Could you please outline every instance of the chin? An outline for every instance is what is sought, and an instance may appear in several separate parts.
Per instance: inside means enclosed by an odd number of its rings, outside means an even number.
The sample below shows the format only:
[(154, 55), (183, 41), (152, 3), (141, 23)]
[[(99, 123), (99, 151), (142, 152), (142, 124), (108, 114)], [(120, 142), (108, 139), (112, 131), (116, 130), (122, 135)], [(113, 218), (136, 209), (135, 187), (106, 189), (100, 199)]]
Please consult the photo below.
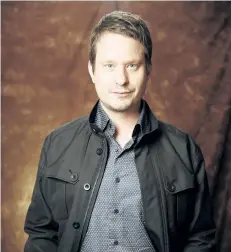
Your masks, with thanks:
[(115, 112), (124, 112), (128, 111), (129, 108), (125, 107), (127, 108), (121, 107), (111, 107), (110, 109)]
[(117, 105), (115, 101), (115, 103), (106, 102), (102, 102), (105, 107), (109, 110), (115, 112), (124, 112), (130, 109), (131, 105), (130, 103), (128, 104), (118, 104), (117, 102)]
[(116, 112), (125, 112), (129, 110), (132, 106), (133, 105), (129, 104), (127, 105), (119, 105), (121, 106), (117, 105), (109, 105), (109, 107), (108, 108), (113, 111)]

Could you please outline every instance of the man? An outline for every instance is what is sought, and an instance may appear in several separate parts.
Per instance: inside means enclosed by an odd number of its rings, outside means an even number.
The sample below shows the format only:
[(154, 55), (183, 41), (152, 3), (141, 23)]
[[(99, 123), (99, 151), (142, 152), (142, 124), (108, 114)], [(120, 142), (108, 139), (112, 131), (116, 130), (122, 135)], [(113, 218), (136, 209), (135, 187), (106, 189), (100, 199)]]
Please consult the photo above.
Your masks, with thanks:
[(32, 199), (25, 222), (25, 230), (29, 235), (25, 248), (26, 252), (52, 251), (67, 252), (137, 251), (148, 252), (206, 252), (213, 251), (215, 243), (215, 228), (212, 218), (210, 198), (203, 156), (199, 147), (191, 137), (174, 127), (156, 119), (143, 97), (151, 70), (152, 43), (150, 34), (146, 24), (140, 17), (126, 12), (115, 11), (103, 17), (91, 32), (88, 69), (99, 99), (88, 117), (80, 118), (61, 127), (49, 134), (44, 143), (39, 164), (38, 172)]

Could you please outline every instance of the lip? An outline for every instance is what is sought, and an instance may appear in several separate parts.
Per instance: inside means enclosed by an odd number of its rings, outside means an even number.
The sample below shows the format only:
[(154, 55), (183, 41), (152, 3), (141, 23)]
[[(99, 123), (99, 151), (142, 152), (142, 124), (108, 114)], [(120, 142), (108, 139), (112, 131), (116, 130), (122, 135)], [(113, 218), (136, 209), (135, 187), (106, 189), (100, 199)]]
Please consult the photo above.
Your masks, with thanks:
[(112, 92), (112, 94), (119, 98), (127, 97), (132, 93), (130, 92)]
[(114, 96), (115, 95), (121, 97), (126, 97), (127, 96), (132, 92), (112, 92)]
[(132, 92), (113, 92), (111, 93), (118, 94), (128, 94)]

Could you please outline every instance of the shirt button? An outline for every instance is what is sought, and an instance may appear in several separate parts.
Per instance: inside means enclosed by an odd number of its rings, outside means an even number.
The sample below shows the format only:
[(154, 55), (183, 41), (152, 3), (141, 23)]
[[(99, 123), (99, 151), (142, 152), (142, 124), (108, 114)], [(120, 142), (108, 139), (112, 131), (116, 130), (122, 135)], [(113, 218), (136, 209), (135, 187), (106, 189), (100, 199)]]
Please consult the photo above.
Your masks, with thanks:
[(79, 229), (80, 227), (80, 223), (78, 222), (73, 222), (73, 226), (75, 229)]
[(119, 183), (120, 182), (120, 178), (118, 176), (115, 180), (116, 183)]
[(103, 153), (103, 150), (100, 148), (98, 148), (96, 152), (99, 156), (100, 155)]
[(114, 245), (118, 245), (118, 241), (116, 239), (114, 242)]
[(120, 178), (118, 177), (116, 177), (115, 182), (118, 183), (120, 182)]
[(119, 210), (118, 209), (114, 209), (114, 213), (117, 214), (119, 213)]

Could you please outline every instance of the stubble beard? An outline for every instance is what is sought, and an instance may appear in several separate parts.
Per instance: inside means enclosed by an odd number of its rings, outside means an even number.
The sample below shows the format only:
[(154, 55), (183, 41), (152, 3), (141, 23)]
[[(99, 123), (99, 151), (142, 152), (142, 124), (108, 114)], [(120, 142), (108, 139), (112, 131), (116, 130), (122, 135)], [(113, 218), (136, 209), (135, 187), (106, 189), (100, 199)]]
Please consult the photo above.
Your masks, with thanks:
[(127, 103), (119, 105), (118, 107), (112, 105), (108, 103), (106, 103), (101, 100), (102, 103), (106, 109), (111, 111), (112, 112), (119, 113), (123, 113), (129, 110), (132, 106), (132, 102)]

